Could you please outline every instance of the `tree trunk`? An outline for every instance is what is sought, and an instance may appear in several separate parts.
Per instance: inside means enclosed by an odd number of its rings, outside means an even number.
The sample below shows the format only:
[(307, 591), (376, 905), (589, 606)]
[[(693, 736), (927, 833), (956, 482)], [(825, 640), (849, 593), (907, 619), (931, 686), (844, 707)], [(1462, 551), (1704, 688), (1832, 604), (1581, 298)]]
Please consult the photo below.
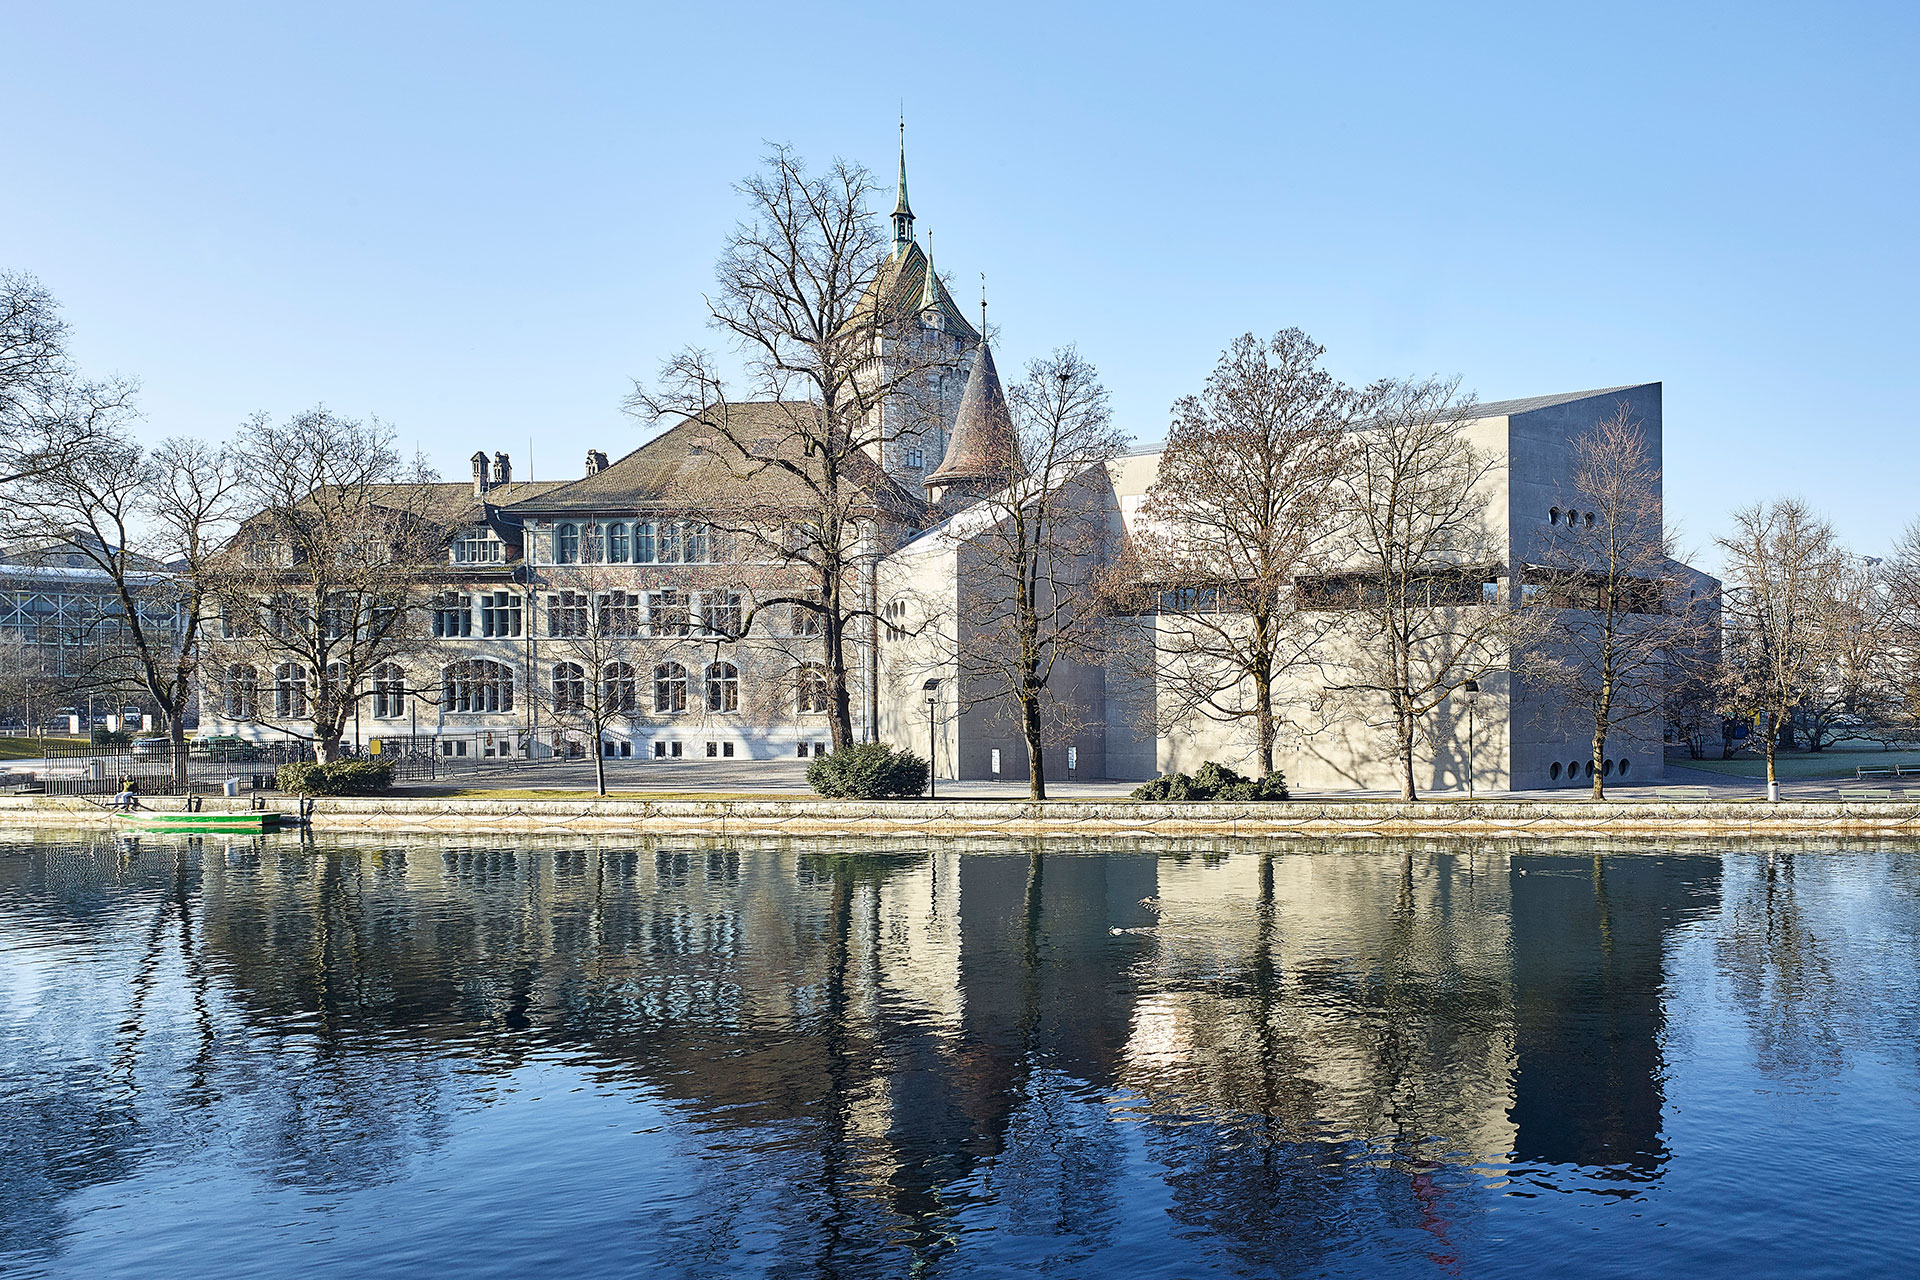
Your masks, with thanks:
[(1030, 784), (1029, 797), (1034, 800), (1046, 800), (1045, 776), (1038, 697), (1030, 690), (1021, 697), (1022, 727), (1027, 746)]
[(594, 756), (596, 764), (596, 788), (598, 796), (604, 796), (608, 794), (607, 790), (605, 764), (605, 747), (600, 740), (600, 733), (596, 732), (596, 740), (594, 744)]
[(174, 784), (183, 795), (187, 792), (189, 784), (189, 758), (183, 719), (179, 714), (172, 714), (167, 717), (167, 732), (172, 762)]
[(323, 729), (316, 735), (314, 746), (316, 762), (323, 764), (336, 763), (340, 758), (340, 745), (341, 731), (337, 729)]
[(850, 700), (845, 655), (844, 636), (834, 612), (837, 607), (837, 599), (830, 604), (823, 628), (830, 707), (829, 721), (831, 750), (838, 752), (853, 742), (851, 723)]
[(1274, 769), (1276, 731), (1270, 682), (1265, 672), (1257, 672), (1255, 676), (1256, 684), (1256, 722), (1262, 778), (1271, 775)]
[(1603, 730), (1594, 735), (1592, 747), (1592, 759), (1591, 763), (1593, 780), (1592, 799), (1596, 801), (1605, 800), (1604, 783), (1605, 750), (1607, 738)]
[(1402, 771), (1402, 800), (1410, 802), (1419, 800), (1415, 782), (1413, 754), (1414, 725), (1411, 711), (1402, 701), (1396, 709), (1398, 747)]

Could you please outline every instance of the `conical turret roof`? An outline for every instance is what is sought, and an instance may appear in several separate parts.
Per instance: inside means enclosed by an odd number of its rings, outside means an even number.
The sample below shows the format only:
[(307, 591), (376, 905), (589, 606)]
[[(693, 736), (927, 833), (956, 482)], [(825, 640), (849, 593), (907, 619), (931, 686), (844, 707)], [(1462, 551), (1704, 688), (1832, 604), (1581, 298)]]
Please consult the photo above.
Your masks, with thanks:
[(989, 347), (982, 342), (965, 386), (948, 447), (940, 466), (923, 481), (928, 488), (965, 486), (974, 490), (1010, 483), (1024, 472), (1018, 457), (1014, 425)]

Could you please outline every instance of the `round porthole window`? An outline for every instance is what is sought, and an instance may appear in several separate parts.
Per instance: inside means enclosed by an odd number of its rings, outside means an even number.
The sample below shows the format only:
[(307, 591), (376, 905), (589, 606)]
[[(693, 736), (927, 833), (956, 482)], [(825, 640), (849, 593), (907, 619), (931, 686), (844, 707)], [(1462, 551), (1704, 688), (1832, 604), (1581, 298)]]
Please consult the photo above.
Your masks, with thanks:
[(1630, 760), (1624, 758), (1619, 761), (1619, 772), (1621, 776), (1625, 776), (1628, 772), (1630, 767)]
[(1557, 781), (1560, 777), (1562, 772), (1562, 767), (1558, 761), (1551, 763), (1550, 772), (1550, 779)]
[(1549, 515), (1550, 525), (1557, 525), (1561, 514), (1559, 508), (1555, 507), (1550, 509)]

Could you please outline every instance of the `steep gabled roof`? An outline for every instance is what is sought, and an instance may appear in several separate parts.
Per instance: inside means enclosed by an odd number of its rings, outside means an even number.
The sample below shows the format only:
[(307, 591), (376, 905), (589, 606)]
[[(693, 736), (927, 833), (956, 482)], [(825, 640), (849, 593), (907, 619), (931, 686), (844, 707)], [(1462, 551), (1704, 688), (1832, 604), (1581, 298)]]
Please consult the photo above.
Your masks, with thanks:
[[(917, 243), (908, 243), (904, 253), (893, 254), (880, 266), (856, 308), (856, 314), (869, 315), (877, 304), (883, 303), (889, 315), (902, 318), (917, 316), (924, 312), (923, 295), (929, 284), (929, 260)], [(968, 341), (978, 341), (979, 335), (935, 274), (932, 279), (946, 331)]]

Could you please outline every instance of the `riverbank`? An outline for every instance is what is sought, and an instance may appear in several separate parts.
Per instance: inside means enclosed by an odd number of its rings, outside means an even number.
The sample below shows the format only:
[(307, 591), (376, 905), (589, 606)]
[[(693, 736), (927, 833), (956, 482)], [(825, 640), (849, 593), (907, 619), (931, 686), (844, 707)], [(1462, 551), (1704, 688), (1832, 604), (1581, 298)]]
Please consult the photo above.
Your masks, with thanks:
[[(1920, 836), (1920, 803), (1901, 801), (1836, 801), (1745, 802), (1434, 800), (1410, 804), (1394, 801), (1312, 800), (1259, 804), (1164, 804), (1087, 800), (1041, 802), (986, 800), (837, 801), (795, 798), (654, 800), (641, 798), (570, 800), (378, 798), (310, 800), (310, 826), (324, 832), (561, 832), (723, 836), (748, 833), (855, 837), (989, 835), (1078, 839), (1096, 835), (1237, 836), (1406, 836), (1651, 835)], [(0, 797), (0, 826), (138, 829), (143, 816), (122, 814), (75, 797)], [(302, 803), (292, 796), (264, 800), (270, 811), (298, 815)], [(202, 812), (245, 812), (249, 803), (208, 800)], [(181, 801), (149, 797), (143, 813), (178, 811)]]

